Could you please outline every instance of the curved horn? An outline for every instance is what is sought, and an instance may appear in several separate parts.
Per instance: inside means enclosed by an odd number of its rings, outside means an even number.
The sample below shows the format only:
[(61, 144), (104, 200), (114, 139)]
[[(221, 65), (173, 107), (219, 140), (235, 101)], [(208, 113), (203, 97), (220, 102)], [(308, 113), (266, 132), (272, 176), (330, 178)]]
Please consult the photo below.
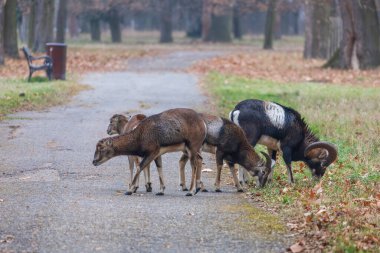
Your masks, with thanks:
[(320, 148), (325, 149), (328, 151), (328, 155), (325, 166), (327, 167), (337, 159), (338, 152), (336, 147), (335, 145), (328, 142), (315, 142), (306, 147), (305, 151), (304, 152), (304, 156), (307, 157), (309, 152), (313, 149)]
[(266, 159), (266, 163), (265, 166), (266, 168), (271, 169), (271, 163), (272, 165), (271, 159), (268, 154), (262, 151), (261, 150), (262, 155), (264, 155)]

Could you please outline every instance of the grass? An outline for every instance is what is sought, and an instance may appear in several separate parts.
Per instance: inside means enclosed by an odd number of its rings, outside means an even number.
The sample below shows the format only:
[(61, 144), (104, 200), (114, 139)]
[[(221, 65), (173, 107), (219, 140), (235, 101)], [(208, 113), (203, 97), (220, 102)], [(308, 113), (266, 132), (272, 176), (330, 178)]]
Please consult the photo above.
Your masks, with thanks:
[(63, 81), (49, 81), (45, 78), (41, 77), (33, 77), (31, 82), (28, 82), (24, 79), (11, 79), (13, 78), (0, 79), (0, 119), (4, 118), (5, 115), (22, 110), (37, 110), (52, 106), (63, 104), (69, 100), (71, 97), (87, 87), (83, 85), (79, 85), (75, 80)]
[(64, 81), (48, 81), (45, 77), (41, 77), (45, 74), (43, 71), (36, 72), (30, 83), (25, 80), (28, 73), (27, 64), (23, 56), (17, 59), (6, 58), (5, 65), (0, 66), (0, 103), (0, 120), (4, 119), (5, 115), (22, 110), (37, 110), (65, 103), (74, 95), (88, 87), (78, 83), (79, 75), (90, 72), (119, 71), (127, 69), (128, 59), (141, 57), (155, 53), (151, 50), (147, 50), (143, 48), (128, 48), (125, 46), (115, 46), (111, 44), (84, 44), (76, 45), (69, 43), (67, 55), (67, 72), (68, 80)]
[[(286, 169), (282, 161), (276, 167), (273, 182), (259, 192), (265, 202), (280, 206), (279, 212), (300, 220), (307, 225), (299, 225), (304, 231), (308, 229), (316, 234), (326, 233), (326, 243), (329, 251), (350, 252), (360, 250), (372, 250), (380, 244), (379, 240), (380, 236), (378, 210), (380, 202), (380, 133), (380, 90), (376, 88), (370, 88), (313, 83), (278, 83), (265, 80), (255, 80), (234, 76), (223, 75), (215, 72), (208, 74), (206, 81), (208, 89), (217, 102), (217, 107), (222, 115), (227, 116), (229, 111), (240, 101), (251, 98), (274, 101), (292, 107), (300, 112), (316, 134), (322, 139), (337, 144), (339, 151), (339, 159), (334, 165), (330, 166), (327, 173), (320, 182), (316, 182), (311, 179), (310, 173), (303, 163), (292, 163), (296, 182), (295, 186), (288, 185)], [(302, 215), (308, 213), (307, 217)]]

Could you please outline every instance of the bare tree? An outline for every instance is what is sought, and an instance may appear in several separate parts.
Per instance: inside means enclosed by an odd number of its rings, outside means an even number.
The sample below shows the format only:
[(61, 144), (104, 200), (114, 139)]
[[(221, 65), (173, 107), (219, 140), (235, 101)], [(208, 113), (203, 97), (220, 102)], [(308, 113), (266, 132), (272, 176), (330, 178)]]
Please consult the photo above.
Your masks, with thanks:
[(33, 48), (35, 38), (36, 22), (36, 0), (31, 0), (31, 3), (29, 9), (29, 13), (28, 32), (28, 36), (27, 43), (29, 48)]
[(35, 13), (36, 20), (34, 40), (33, 51), (45, 52), (45, 46), (47, 42), (52, 42), (54, 37), (53, 33), (54, 5), (54, 1), (48, 0), (36, 0)]
[(333, 2), (330, 0), (310, 0), (305, 2), (306, 15), (305, 30), (305, 39), (304, 54), (304, 58), (327, 58), (328, 56), (329, 45), (328, 45), (331, 26), (330, 20)]
[(118, 43), (122, 41), (121, 32), (120, 21), (120, 17), (119, 10), (121, 7), (121, 6), (117, 4), (112, 4), (114, 5), (111, 5), (108, 11), (107, 16), (110, 28), (111, 34), (111, 39), (113, 43)]
[(241, 19), (241, 14), (239, 2), (236, 2), (234, 6), (233, 7), (233, 33), (235, 38), (238, 39), (242, 39), (243, 34), (242, 36)]
[(272, 49), (273, 47), (274, 24), (275, 22), (275, 15), (277, 0), (269, 0), (266, 18), (265, 29), (265, 33), (264, 44), (263, 48), (266, 49)]
[(202, 37), (203, 41), (209, 41), (210, 39), (211, 18), (212, 8), (212, 0), (203, 0), (202, 9)]
[(353, 68), (366, 69), (378, 66), (380, 65), (380, 30), (378, 16), (374, 0), (339, 0), (340, 14), (341, 12), (343, 27), (343, 38), (341, 42), (340, 47), (325, 65), (325, 67), (330, 67), (344, 69)]
[(185, 23), (185, 26), (186, 36), (192, 38), (201, 38), (202, 34), (202, 7), (203, 1), (201, 0), (194, 0), (190, 1), (186, 0), (181, 0), (179, 1), (180, 7), (183, 11), (183, 15)]
[(56, 26), (57, 26), (56, 35), (56, 42), (59, 42), (64, 43), (65, 41), (65, 35), (67, 19), (67, 0), (59, 0), (58, 12)]
[(97, 13), (92, 13), (90, 19), (90, 24), (91, 40), (94, 41), (101, 41), (101, 37), (100, 20), (100, 13), (95, 12)]
[(0, 0), (0, 65), (3, 65), (4, 63), (4, 10), (5, 0)]
[(15, 0), (7, 1), (5, 2), (4, 13), (4, 23), (5, 21), (4, 30), (4, 50), (7, 55), (13, 58), (19, 58), (18, 50), (17, 33), (17, 13), (16, 15), (17, 1)]
[(168, 43), (173, 42), (172, 33), (172, 10), (174, 2), (171, 0), (160, 0), (160, 43)]
[(233, 12), (232, 8), (231, 1), (225, 0), (204, 0), (202, 14), (202, 27), (203, 37), (202, 35), (204, 41), (221, 42), (230, 42), (232, 39), (232, 16)]

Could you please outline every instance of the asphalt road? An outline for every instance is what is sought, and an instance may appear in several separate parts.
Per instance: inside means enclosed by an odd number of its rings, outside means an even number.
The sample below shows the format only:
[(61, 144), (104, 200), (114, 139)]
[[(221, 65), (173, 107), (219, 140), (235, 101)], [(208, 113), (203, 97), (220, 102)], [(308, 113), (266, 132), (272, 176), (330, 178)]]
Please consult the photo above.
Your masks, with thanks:
[[(157, 170), (152, 166), (153, 193), (146, 193), (141, 178), (138, 193), (131, 196), (123, 195), (128, 186), (129, 174), (126, 157), (117, 157), (98, 167), (92, 166), (95, 145), (99, 139), (107, 136), (106, 131), (109, 119), (115, 113), (144, 113), (150, 115), (173, 107), (188, 107), (204, 111), (206, 99), (197, 85), (197, 77), (181, 71), (195, 61), (214, 56), (218, 52), (194, 52), (188, 51), (131, 62), (129, 72), (89, 74), (83, 79), (83, 83), (91, 85), (92, 89), (83, 92), (66, 105), (39, 112), (24, 112), (10, 115), (10, 119), (0, 123), (0, 252), (231, 252), (282, 252), (287, 242), (283, 235), (283, 226), (276, 218), (266, 214), (245, 199), (245, 194), (237, 193), (234, 187), (225, 183), (222, 188), (223, 193), (213, 192), (214, 172), (204, 173), (202, 178), (210, 193), (199, 193), (193, 197), (186, 197), (184, 192), (179, 191), (179, 180), (178, 161), (181, 153), (164, 154), (163, 165), (166, 187), (165, 196), (155, 196), (159, 186)], [(204, 155), (205, 168), (215, 169), (214, 158), (209, 155)], [(186, 171), (188, 185), (190, 180), (190, 168), (188, 164)], [(223, 173), (226, 182), (230, 182), (227, 168)]]

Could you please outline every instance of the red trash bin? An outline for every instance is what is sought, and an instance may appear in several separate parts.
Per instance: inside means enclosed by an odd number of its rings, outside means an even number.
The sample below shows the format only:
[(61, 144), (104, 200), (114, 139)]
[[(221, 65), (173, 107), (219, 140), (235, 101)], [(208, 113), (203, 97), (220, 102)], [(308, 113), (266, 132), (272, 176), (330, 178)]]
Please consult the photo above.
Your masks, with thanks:
[(66, 68), (66, 57), (67, 45), (63, 43), (46, 43), (46, 49), (47, 55), (51, 57), (52, 59), (53, 65), (53, 69), (52, 78), (55, 79), (65, 80)]

